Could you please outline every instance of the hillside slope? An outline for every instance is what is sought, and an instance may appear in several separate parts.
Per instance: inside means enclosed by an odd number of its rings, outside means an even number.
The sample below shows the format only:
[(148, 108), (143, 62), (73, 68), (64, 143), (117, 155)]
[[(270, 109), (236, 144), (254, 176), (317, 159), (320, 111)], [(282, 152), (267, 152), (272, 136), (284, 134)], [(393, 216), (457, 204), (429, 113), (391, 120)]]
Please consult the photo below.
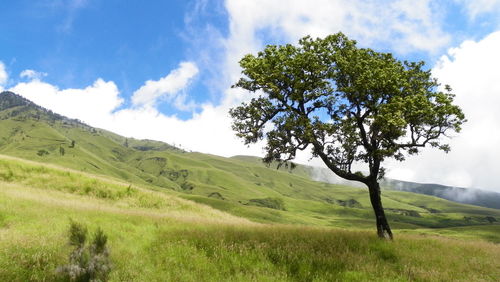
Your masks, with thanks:
[(443, 234), (468, 240), (457, 240), (437, 236), (406, 234), (411, 230), (396, 230), (395, 242), (383, 242), (371, 231), (356, 231), (314, 227), (258, 224), (176, 197), (179, 193), (166, 189), (153, 190), (106, 176), (98, 176), (69, 169), (0, 155), (0, 281), (57, 281), (56, 267), (66, 264), (71, 248), (68, 244), (68, 227), (72, 220), (86, 225), (92, 234), (100, 227), (107, 236), (112, 266), (109, 281), (409, 281), (495, 281), (500, 274), (498, 257), (500, 245), (476, 240), (480, 238), (500, 242), (500, 225), (474, 226), (475, 233), (462, 227), (459, 234), (454, 228), (426, 230), (420, 229), (414, 231), (419, 234)]
[[(364, 228), (372, 228), (374, 224), (371, 207), (366, 190), (342, 185), (336, 185), (313, 181), (304, 166), (291, 171), (268, 168), (254, 158), (248, 157), (225, 158), (206, 154), (186, 152), (162, 142), (126, 138), (104, 130), (93, 128), (78, 121), (66, 118), (44, 109), (12, 93), (5, 92), (0, 95), (0, 154), (9, 155), (95, 174), (113, 177), (131, 184), (179, 193), (184, 198), (205, 204), (226, 212), (260, 222)], [(429, 196), (411, 193), (384, 190), (383, 202), (393, 227), (408, 229), (496, 224), (500, 219), (500, 210), (459, 204)]]

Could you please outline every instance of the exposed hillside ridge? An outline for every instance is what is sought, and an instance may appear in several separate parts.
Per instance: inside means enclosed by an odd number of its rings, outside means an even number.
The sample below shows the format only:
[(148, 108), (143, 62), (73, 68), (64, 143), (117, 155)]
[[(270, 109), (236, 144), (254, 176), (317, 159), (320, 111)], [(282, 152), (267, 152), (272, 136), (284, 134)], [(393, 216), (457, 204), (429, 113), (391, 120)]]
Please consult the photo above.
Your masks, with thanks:
[(31, 101), (19, 95), (9, 91), (4, 91), (0, 93), (0, 111), (4, 115), (0, 115), (0, 119), (17, 118), (22, 120), (27, 118), (39, 121), (46, 121), (52, 123), (56, 121), (60, 121), (68, 127), (82, 127), (94, 133), (101, 132), (106, 134), (110, 138), (129, 147), (142, 151), (153, 150), (161, 151), (162, 150), (175, 150), (184, 151), (176, 147), (161, 141), (150, 140), (148, 139), (141, 140), (133, 138), (127, 138), (105, 130), (92, 127), (77, 119), (72, 119), (64, 116), (38, 105)]
[(21, 96), (9, 91), (5, 91), (0, 93), (0, 111), (14, 107), (21, 106), (31, 105), (36, 106), (36, 104), (35, 104), (29, 100)]
[(33, 118), (39, 120), (41, 119), (53, 122), (56, 120), (60, 120), (76, 125), (90, 127), (81, 121), (76, 119), (71, 119), (54, 112), (50, 110), (40, 106), (25, 98), (12, 92), (8, 91), (0, 92), (0, 113), (2, 110), (5, 114), (1, 117), (2, 119), (19, 117), (26, 118)]

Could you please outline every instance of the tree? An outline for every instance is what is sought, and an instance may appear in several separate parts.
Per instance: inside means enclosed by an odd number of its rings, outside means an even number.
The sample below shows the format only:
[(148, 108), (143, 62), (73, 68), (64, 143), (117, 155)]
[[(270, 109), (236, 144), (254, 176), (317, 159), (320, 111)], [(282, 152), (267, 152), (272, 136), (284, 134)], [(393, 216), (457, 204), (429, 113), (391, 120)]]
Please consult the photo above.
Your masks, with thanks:
[[(424, 62), (412, 62), (396, 60), (390, 53), (382, 53), (366, 48), (358, 48), (355, 41), (348, 39), (342, 32), (322, 38), (303, 37), (296, 46), (290, 44), (278, 46), (269, 45), (255, 56), (250, 54), (243, 57), (240, 62), (243, 76), (233, 87), (239, 87), (256, 93), (250, 101), (230, 110), (230, 114), (233, 119), (233, 128), (246, 144), (254, 143), (265, 138), (266, 142), (264, 162), (269, 163), (276, 161), (281, 165), (295, 158), (297, 151), (311, 148), (313, 157), (319, 157), (331, 171), (342, 178), (363, 183), (368, 187), (371, 203), (375, 214), (378, 237), (392, 239), (392, 233), (384, 212), (381, 200), (379, 181), (384, 175), (383, 161), (390, 158), (402, 161), (409, 155), (416, 155), (425, 145), (448, 152), (451, 148), (441, 140), (451, 131), (459, 132), (462, 124), (466, 121), (461, 109), (453, 103), (453, 95), (449, 86), (440, 91), (438, 80), (432, 78), (429, 70), (423, 70)], [(365, 168), (358, 171), (354, 168), (361, 167)]]

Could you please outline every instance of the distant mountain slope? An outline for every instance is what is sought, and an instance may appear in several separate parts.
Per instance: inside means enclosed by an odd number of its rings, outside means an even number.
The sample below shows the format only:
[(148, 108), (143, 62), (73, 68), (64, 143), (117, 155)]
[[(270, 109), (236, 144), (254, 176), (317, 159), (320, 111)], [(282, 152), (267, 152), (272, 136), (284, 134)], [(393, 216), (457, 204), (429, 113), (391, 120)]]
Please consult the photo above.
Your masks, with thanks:
[(399, 191), (404, 191), (428, 195), (434, 196), (456, 202), (492, 208), (500, 209), (500, 193), (476, 189), (453, 187), (436, 184), (424, 184), (390, 179), (385, 182), (387, 188)]
[[(3, 92), (0, 97), (0, 153), (40, 162), (53, 164), (91, 173), (115, 177), (127, 182), (157, 189), (165, 189), (179, 193), (182, 197), (205, 204), (238, 216), (261, 222), (294, 223), (298, 224), (373, 228), (373, 216), (367, 190), (344, 185), (336, 185), (312, 180), (310, 168), (300, 165), (294, 170), (267, 168), (257, 158), (242, 156), (227, 158), (206, 154), (186, 152), (163, 142), (128, 138), (103, 130), (91, 127), (79, 121), (69, 119), (44, 109), (13, 93)], [(459, 226), (490, 224), (489, 217), (500, 222), (500, 210), (458, 204), (433, 197), (412, 193), (384, 190), (383, 201), (394, 228), (409, 228)]]
[[(433, 196), (459, 203), (467, 204), (490, 208), (500, 209), (500, 193), (470, 188), (464, 188), (454, 187), (436, 184), (425, 184), (385, 178), (381, 183), (381, 186), (386, 189), (397, 191), (402, 191)], [(310, 178), (317, 181), (338, 184), (363, 187), (363, 185), (342, 179), (336, 176), (329, 169), (297, 164), (296, 168), (290, 172), (291, 173)], [(234, 156), (233, 158), (255, 164), (262, 164), (261, 158), (250, 156)]]

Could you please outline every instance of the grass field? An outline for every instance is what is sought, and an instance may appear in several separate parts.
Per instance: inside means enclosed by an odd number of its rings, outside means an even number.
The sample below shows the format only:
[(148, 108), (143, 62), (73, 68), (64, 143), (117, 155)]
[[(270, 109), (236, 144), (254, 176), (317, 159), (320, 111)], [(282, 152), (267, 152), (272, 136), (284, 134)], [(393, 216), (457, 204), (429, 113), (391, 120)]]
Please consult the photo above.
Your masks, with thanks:
[[(498, 242), (499, 225), (438, 229), (396, 230), (396, 241), (386, 242), (377, 239), (373, 231), (293, 225), (273, 225), (257, 223), (179, 198), (176, 193), (163, 190), (155, 191), (107, 177), (97, 177), (76, 171), (3, 157), (0, 161), (1, 170), (0, 183), (0, 281), (55, 281), (55, 269), (66, 262), (70, 249), (67, 243), (67, 233), (70, 219), (86, 224), (92, 232), (100, 226), (109, 237), (113, 269), (109, 278), (113, 281), (215, 281), (228, 280), (251, 281), (430, 281), (493, 281), (500, 276), (500, 245), (481, 240), (483, 238)], [(271, 209), (252, 207), (265, 211)]]

